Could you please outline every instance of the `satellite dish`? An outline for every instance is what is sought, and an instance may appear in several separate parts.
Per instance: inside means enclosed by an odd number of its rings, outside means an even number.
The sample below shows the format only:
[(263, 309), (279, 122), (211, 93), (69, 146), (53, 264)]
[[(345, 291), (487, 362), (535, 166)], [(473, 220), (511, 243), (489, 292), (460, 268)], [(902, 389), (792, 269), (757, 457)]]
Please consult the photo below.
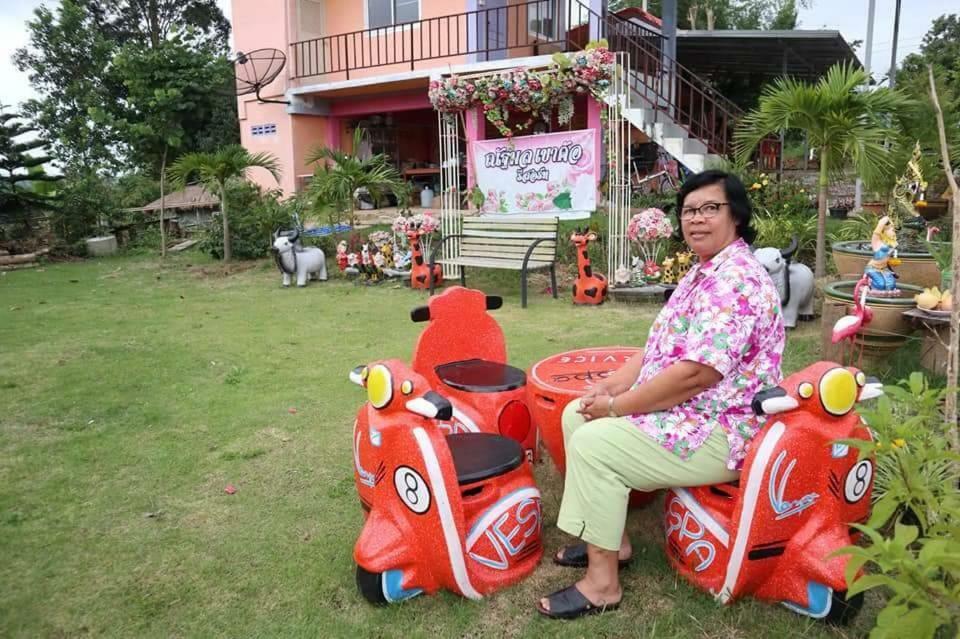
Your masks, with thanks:
[(246, 53), (238, 52), (234, 61), (237, 96), (255, 94), (258, 101), (266, 103), (290, 104), (286, 101), (265, 99), (260, 96), (260, 91), (278, 77), (286, 62), (286, 57), (282, 50), (267, 48), (259, 49)]

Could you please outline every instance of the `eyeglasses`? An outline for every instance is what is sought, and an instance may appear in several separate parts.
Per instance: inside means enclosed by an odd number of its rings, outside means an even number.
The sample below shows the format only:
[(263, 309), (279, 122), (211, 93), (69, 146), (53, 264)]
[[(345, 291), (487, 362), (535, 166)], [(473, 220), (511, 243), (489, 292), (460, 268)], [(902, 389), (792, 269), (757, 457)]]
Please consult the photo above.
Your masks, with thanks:
[(699, 211), (704, 219), (710, 219), (716, 216), (719, 212), (721, 206), (729, 204), (728, 202), (707, 202), (698, 207), (685, 207), (681, 210), (680, 219), (684, 221), (692, 220)]

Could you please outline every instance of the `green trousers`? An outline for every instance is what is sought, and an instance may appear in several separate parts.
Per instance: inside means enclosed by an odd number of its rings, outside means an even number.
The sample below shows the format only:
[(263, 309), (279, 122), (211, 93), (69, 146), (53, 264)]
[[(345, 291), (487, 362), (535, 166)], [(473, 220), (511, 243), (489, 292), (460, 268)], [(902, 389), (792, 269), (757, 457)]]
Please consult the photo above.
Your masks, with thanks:
[(596, 419), (588, 422), (578, 413), (579, 399), (575, 399), (565, 407), (562, 418), (566, 463), (565, 486), (557, 524), (560, 529), (589, 543), (607, 550), (618, 550), (624, 530), (630, 490), (651, 491), (666, 488), (706, 485), (734, 481), (740, 473), (726, 469), (729, 447), (724, 431), (718, 427), (686, 462), (663, 446), (625, 417)]

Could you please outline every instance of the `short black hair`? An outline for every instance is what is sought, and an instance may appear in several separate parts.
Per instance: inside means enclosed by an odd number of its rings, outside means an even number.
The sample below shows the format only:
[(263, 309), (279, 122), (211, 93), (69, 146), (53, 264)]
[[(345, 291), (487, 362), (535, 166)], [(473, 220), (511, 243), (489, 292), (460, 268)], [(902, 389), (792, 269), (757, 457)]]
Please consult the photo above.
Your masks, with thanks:
[(720, 170), (708, 170), (692, 175), (685, 180), (677, 194), (677, 204), (676, 208), (677, 224), (676, 239), (683, 241), (682, 227), (680, 218), (685, 198), (691, 193), (701, 188), (715, 184), (722, 184), (734, 219), (738, 236), (744, 239), (749, 245), (754, 243), (757, 233), (751, 224), (752, 218), (752, 207), (744, 185), (737, 176)]

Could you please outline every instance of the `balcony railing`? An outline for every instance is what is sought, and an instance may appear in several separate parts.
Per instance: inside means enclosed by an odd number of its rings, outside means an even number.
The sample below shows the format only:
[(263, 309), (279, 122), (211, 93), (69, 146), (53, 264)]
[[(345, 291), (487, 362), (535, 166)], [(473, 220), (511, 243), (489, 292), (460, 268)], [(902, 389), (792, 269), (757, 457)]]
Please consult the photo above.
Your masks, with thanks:
[[(291, 50), (294, 79), (342, 73), (348, 80), (352, 72), (371, 68), (398, 65), (414, 70), (420, 62), (472, 55), (479, 61), (500, 59), (518, 55), (527, 50), (534, 54), (581, 49), (590, 40), (600, 38), (600, 23), (587, 9), (574, 0), (532, 0), (527, 2), (423, 19), (417, 21), (344, 33), (292, 43)], [(653, 46), (659, 47), (659, 34), (645, 29), (643, 36)]]
[(707, 82), (664, 54), (662, 35), (637, 23), (625, 20), (613, 14), (598, 14), (577, 0), (532, 0), (527, 2), (423, 19), (417, 21), (344, 33), (292, 43), (291, 48), (293, 79), (341, 74), (348, 80), (355, 71), (400, 65), (404, 68), (416, 69), (418, 63), (447, 58), (471, 56), (477, 61), (495, 60), (516, 56), (580, 50), (590, 41), (607, 37), (611, 50), (629, 53), (630, 75), (629, 81), (634, 91), (658, 117), (663, 113), (706, 144), (710, 152), (723, 155), (731, 151), (733, 126), (742, 113), (737, 106), (714, 90)]

